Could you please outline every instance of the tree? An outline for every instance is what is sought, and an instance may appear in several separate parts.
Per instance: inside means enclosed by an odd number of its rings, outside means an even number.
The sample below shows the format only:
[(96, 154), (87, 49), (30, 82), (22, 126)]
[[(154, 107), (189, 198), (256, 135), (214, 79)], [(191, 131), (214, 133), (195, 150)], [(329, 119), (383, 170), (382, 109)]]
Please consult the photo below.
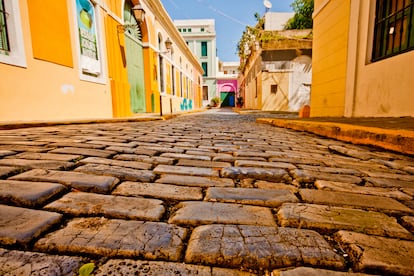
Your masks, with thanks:
[(295, 13), (294, 17), (290, 18), (289, 20), (285, 26), (285, 29), (310, 29), (313, 27), (313, 23), (312, 16), (314, 9), (314, 0), (294, 0), (294, 1), (291, 5), (292, 8)]

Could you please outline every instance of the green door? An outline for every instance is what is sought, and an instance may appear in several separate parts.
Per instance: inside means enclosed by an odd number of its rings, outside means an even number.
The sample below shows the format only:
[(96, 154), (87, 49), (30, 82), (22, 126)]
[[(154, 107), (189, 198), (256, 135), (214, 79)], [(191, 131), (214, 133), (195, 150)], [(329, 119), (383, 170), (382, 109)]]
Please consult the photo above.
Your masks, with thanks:
[(141, 33), (140, 28), (135, 19), (132, 15), (131, 10), (131, 6), (128, 0), (125, 4), (124, 14), (125, 18), (125, 23), (129, 25), (137, 25), (133, 27), (135, 28), (130, 28), (125, 31), (125, 42), (126, 62), (128, 74), (128, 79), (130, 86), (130, 94), (131, 108), (132, 112), (137, 113), (141, 113), (145, 112), (145, 94), (144, 71), (143, 49), (141, 41)]

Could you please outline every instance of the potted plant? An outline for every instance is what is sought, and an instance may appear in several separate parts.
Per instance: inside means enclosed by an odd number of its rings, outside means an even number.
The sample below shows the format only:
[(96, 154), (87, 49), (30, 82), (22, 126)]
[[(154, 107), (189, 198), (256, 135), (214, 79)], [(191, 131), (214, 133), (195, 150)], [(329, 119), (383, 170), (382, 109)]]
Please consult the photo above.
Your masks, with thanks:
[(216, 97), (215, 97), (211, 99), (211, 106), (213, 107), (217, 107), (220, 103), (220, 98)]

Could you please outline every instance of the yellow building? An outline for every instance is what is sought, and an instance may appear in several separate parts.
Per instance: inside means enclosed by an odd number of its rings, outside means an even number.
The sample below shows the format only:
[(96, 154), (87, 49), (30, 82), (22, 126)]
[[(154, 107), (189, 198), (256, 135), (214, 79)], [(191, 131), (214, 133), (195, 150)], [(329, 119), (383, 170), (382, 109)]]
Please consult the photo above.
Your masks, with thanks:
[(380, 117), (414, 116), (414, 108), (413, 93), (414, 79), (411, 72), (414, 59), (414, 1), (386, 0), (315, 0), (315, 5), (313, 17), (314, 21), (313, 50), (313, 70), (311, 100), (311, 116)]
[[(184, 99), (178, 92), (183, 82), (187, 82), (191, 87), (186, 95), (185, 101), (193, 103), (192, 108), (196, 108), (200, 91), (202, 68), (185, 44), (159, 0), (138, 1), (122, 0), (103, 0), (99, 1), (81, 0), (24, 0), (8, 1), (0, 0), (0, 121), (66, 120), (123, 117), (132, 116), (136, 113), (160, 111), (160, 98), (164, 104), (163, 111), (178, 110)], [(141, 12), (142, 18), (137, 18), (137, 11)]]

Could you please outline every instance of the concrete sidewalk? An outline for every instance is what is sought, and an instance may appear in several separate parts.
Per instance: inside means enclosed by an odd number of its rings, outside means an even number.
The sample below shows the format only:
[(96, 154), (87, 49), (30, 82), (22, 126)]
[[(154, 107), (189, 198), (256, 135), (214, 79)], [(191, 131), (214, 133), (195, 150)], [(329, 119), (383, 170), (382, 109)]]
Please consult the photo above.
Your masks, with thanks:
[(373, 146), (406, 154), (414, 155), (414, 117), (403, 117), (401, 118), (309, 118), (305, 119), (299, 118), (285, 118), (281, 119), (277, 118), (261, 118), (257, 119), (257, 123), (263, 123), (285, 128), (308, 132), (323, 136), (357, 144)]

